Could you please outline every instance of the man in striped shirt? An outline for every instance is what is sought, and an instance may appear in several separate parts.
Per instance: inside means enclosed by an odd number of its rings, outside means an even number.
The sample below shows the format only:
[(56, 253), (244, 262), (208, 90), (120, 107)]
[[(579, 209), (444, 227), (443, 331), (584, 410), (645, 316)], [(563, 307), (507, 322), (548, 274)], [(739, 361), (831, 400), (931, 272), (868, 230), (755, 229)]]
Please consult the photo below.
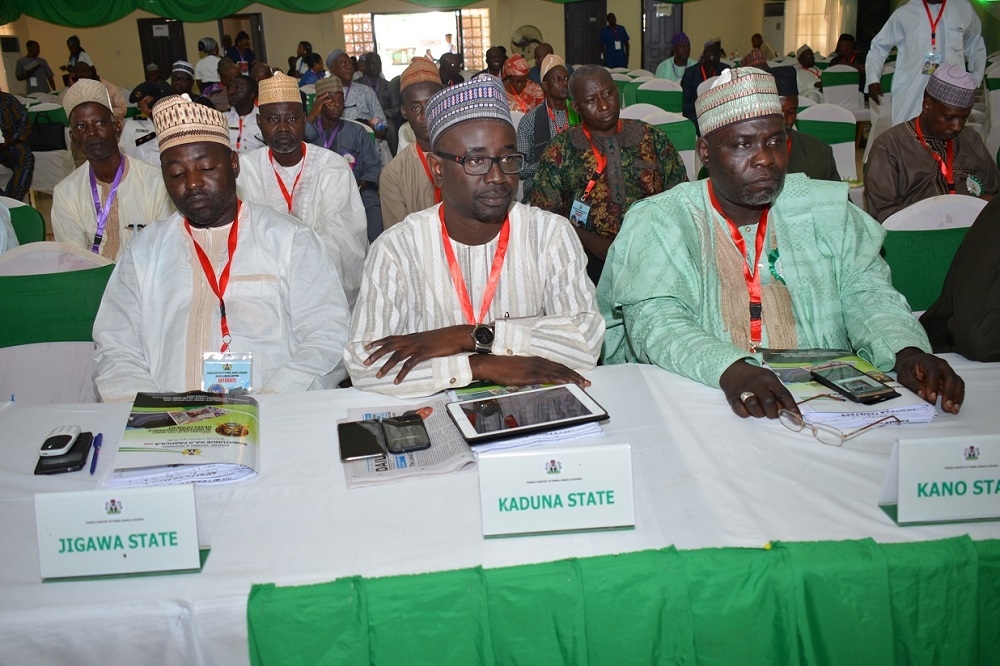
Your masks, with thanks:
[(424, 396), (480, 380), (507, 385), (562, 383), (590, 384), (581, 374), (595, 366), (605, 326), (595, 308), (594, 289), (586, 275), (586, 259), (577, 237), (565, 217), (513, 202), (524, 157), (516, 152), (515, 133), (502, 84), (488, 76), (439, 91), (428, 103), (426, 116), (431, 140), (430, 167), (436, 186), (441, 188), (442, 204), (408, 215), (404, 221), (385, 231), (372, 246), (354, 313), (345, 359), (355, 387), (401, 397)]

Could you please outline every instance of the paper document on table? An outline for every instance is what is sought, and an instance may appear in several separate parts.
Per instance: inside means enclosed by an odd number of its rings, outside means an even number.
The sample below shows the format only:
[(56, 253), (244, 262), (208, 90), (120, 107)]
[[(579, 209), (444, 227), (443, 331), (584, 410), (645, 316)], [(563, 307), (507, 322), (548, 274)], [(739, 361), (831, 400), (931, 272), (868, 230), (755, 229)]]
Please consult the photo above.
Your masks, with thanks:
[(474, 468), (476, 464), (474, 455), (447, 414), (445, 401), (434, 401), (405, 406), (348, 409), (347, 421), (376, 420), (400, 416), (408, 412), (420, 413), (432, 445), (428, 449), (399, 454), (389, 454), (361, 460), (344, 462), (346, 484), (348, 488), (362, 487), (402, 478), (419, 478), (449, 473)]
[(191, 393), (138, 394), (129, 415), (127, 425), (115, 458), (113, 474), (102, 486), (110, 488), (170, 485), (187, 483), (218, 484), (256, 477), (259, 452), (259, 410), (257, 402), (251, 397), (189, 392)]
[[(809, 423), (823, 423), (841, 430), (861, 428), (891, 415), (906, 423), (928, 423), (936, 416), (936, 409), (890, 376), (848, 350), (802, 349), (798, 350), (763, 350), (765, 366), (775, 372), (794, 397), (805, 420)], [(887, 385), (899, 393), (899, 397), (869, 405), (853, 402), (839, 395), (832, 389), (812, 380), (810, 371), (833, 363), (846, 363)]]
[(540, 445), (574, 440), (589, 437), (604, 436), (603, 427), (597, 423), (587, 423), (580, 425), (534, 433), (518, 437), (496, 440), (474, 446), (474, 450), (477, 454), (490, 451), (506, 450), (524, 448)]

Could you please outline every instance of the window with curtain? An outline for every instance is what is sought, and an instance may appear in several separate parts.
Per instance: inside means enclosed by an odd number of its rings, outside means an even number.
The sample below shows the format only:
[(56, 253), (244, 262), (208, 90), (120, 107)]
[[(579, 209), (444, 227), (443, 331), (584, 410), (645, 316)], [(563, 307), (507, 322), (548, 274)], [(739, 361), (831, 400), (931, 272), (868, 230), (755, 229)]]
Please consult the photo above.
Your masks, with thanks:
[(793, 52), (803, 44), (808, 44), (814, 51), (818, 57), (829, 55), (835, 50), (839, 35), (846, 32), (854, 35), (856, 26), (857, 0), (789, 0), (786, 4), (786, 15), (787, 25), (794, 26), (794, 30), (786, 33), (785, 52)]

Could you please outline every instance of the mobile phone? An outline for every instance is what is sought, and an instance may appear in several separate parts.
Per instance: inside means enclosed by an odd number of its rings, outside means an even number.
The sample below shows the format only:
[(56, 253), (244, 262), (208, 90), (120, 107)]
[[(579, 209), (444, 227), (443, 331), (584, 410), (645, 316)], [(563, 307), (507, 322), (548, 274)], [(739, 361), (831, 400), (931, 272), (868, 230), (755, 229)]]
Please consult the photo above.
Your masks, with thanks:
[(418, 414), (405, 414), (400, 416), (386, 418), (380, 421), (385, 438), (386, 447), (390, 453), (396, 454), (422, 450), (430, 448), (431, 442), (425, 427), (423, 418)]
[(93, 437), (92, 432), (84, 432), (79, 435), (69, 451), (61, 455), (53, 456), (40, 456), (34, 471), (34, 475), (42, 475), (63, 473), (77, 471), (84, 468), (91, 448)]
[(44, 441), (40, 448), (39, 455), (43, 457), (58, 456), (65, 454), (69, 451), (77, 440), (81, 433), (81, 428), (78, 426), (62, 426), (52, 430)]
[(836, 364), (812, 370), (811, 375), (818, 382), (838, 392), (852, 401), (863, 404), (875, 404), (901, 395), (890, 387), (867, 374), (858, 370), (850, 364)]
[(338, 424), (338, 434), (341, 457), (342, 461), (349, 461), (376, 457), (387, 454), (383, 441), (384, 438), (381, 427), (378, 421), (359, 421), (357, 422), (347, 422)]

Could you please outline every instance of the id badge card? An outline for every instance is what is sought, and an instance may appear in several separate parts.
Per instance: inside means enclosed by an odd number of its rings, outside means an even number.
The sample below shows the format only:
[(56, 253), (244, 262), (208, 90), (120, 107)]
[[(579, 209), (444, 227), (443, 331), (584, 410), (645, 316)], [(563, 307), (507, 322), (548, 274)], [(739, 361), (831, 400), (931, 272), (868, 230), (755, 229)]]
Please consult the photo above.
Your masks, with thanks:
[(587, 226), (587, 222), (591, 206), (588, 205), (579, 200), (574, 200), (570, 213), (569, 220), (576, 225), (584, 228)]
[(932, 75), (937, 68), (941, 65), (942, 58), (941, 54), (931, 51), (925, 55), (921, 71), (922, 74)]
[(614, 44), (614, 50), (618, 51), (622, 49), (622, 45), (620, 41), (615, 41)]
[(222, 352), (207, 352), (203, 354), (202, 371), (202, 390), (210, 393), (225, 394), (248, 394), (252, 392), (252, 366), (253, 362), (252, 353)]
[(36, 87), (38, 86), (38, 82), (37, 78), (31, 76), (28, 80), (28, 86), (32, 88)]

